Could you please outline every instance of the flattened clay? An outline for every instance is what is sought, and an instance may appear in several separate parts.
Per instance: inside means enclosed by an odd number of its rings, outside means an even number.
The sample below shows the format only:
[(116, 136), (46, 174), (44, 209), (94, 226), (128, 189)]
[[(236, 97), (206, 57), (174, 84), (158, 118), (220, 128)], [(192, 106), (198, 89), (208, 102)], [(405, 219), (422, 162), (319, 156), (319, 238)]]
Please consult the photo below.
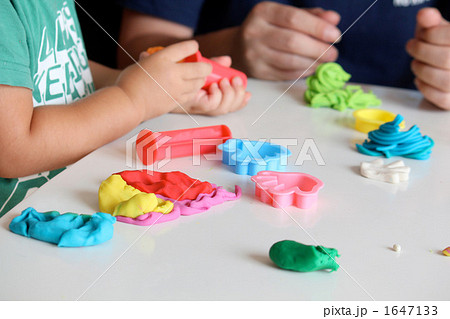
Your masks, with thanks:
[(75, 247), (96, 245), (104, 242), (112, 238), (113, 234), (113, 225), (116, 220), (113, 216), (103, 213), (96, 213), (92, 215), (80, 215), (72, 213), (61, 214), (55, 211), (40, 213), (31, 207), (26, 209), (18, 216), (13, 219), (9, 226), (11, 231), (22, 236), (34, 238), (39, 240), (56, 244), (60, 247)]

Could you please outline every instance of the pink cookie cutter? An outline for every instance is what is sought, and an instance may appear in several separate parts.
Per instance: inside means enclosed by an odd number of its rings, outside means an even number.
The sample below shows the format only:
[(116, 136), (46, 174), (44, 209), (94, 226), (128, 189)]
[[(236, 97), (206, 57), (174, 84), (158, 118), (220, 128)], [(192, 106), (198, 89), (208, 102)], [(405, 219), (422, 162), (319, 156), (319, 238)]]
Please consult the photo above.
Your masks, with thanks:
[(266, 171), (261, 171), (250, 179), (255, 183), (255, 195), (259, 200), (276, 208), (281, 208), (291, 206), (295, 206), (303, 209), (307, 209), (313, 206), (317, 202), (319, 190), (324, 186), (323, 182), (315, 177), (304, 173)]
[(145, 129), (140, 132), (136, 140), (136, 153), (144, 165), (150, 165), (155, 162), (164, 159), (168, 159), (189, 156), (212, 153), (217, 152), (217, 146), (224, 143), (228, 139), (232, 138), (231, 130), (225, 125), (210, 126), (194, 128), (159, 132), (155, 132)]

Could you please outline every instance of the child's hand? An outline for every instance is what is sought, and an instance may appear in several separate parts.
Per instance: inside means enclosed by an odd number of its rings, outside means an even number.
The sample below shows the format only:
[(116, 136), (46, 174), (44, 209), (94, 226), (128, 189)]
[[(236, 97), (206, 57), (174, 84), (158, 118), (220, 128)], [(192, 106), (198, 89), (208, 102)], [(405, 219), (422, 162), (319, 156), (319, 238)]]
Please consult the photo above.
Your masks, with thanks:
[(186, 42), (177, 43), (151, 55), (145, 53), (141, 55), (139, 63), (125, 69), (120, 75), (116, 83), (116, 85), (124, 91), (144, 120), (163, 114), (172, 110), (177, 106), (187, 104), (195, 99), (199, 91), (205, 82), (205, 78), (212, 72), (212, 66), (207, 63), (177, 63), (182, 60), (198, 51), (198, 43), (194, 41), (184, 41)]
[[(231, 82), (227, 79), (222, 79), (219, 84), (215, 83), (211, 84), (208, 90), (200, 90), (194, 100), (187, 104), (184, 108), (189, 114), (200, 114), (213, 116), (222, 115), (227, 113), (236, 111), (244, 107), (247, 103), (251, 96), (250, 92), (246, 92), (241, 78), (235, 76)], [(223, 57), (211, 58), (216, 62), (221, 64), (227, 67), (231, 67), (231, 59), (226, 56)], [(182, 113), (185, 111), (179, 107), (177, 107), (171, 113)]]
[(411, 68), (416, 77), (415, 82), (417, 88), (421, 91), (425, 98), (442, 108), (450, 110), (450, 23), (443, 18), (437, 9), (431, 8), (426, 8), (419, 11), (417, 17), (416, 37), (407, 43), (406, 50), (414, 59), (411, 65)]

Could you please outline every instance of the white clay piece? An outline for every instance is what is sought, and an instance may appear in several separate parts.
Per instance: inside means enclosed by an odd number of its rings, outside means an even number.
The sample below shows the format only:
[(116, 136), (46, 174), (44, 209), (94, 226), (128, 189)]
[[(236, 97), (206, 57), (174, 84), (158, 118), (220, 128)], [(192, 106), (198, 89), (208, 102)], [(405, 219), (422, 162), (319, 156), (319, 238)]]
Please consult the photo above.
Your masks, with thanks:
[(382, 159), (377, 159), (370, 162), (362, 162), (361, 164), (360, 171), (361, 175), (367, 178), (395, 184), (409, 180), (410, 167), (405, 166), (404, 162), (401, 160), (395, 161), (391, 163), (385, 165)]

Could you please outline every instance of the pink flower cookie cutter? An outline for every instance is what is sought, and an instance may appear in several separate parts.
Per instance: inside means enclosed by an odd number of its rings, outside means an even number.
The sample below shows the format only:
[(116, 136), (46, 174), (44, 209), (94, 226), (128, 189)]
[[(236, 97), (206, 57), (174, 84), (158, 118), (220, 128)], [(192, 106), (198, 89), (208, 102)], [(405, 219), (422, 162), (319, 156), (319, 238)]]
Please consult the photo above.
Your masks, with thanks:
[(251, 179), (255, 184), (255, 195), (259, 200), (276, 208), (281, 208), (291, 206), (295, 206), (302, 209), (307, 209), (311, 207), (317, 202), (319, 190), (324, 186), (323, 182), (317, 178), (311, 175), (305, 173), (287, 172), (261, 171), (256, 175), (251, 177)]

